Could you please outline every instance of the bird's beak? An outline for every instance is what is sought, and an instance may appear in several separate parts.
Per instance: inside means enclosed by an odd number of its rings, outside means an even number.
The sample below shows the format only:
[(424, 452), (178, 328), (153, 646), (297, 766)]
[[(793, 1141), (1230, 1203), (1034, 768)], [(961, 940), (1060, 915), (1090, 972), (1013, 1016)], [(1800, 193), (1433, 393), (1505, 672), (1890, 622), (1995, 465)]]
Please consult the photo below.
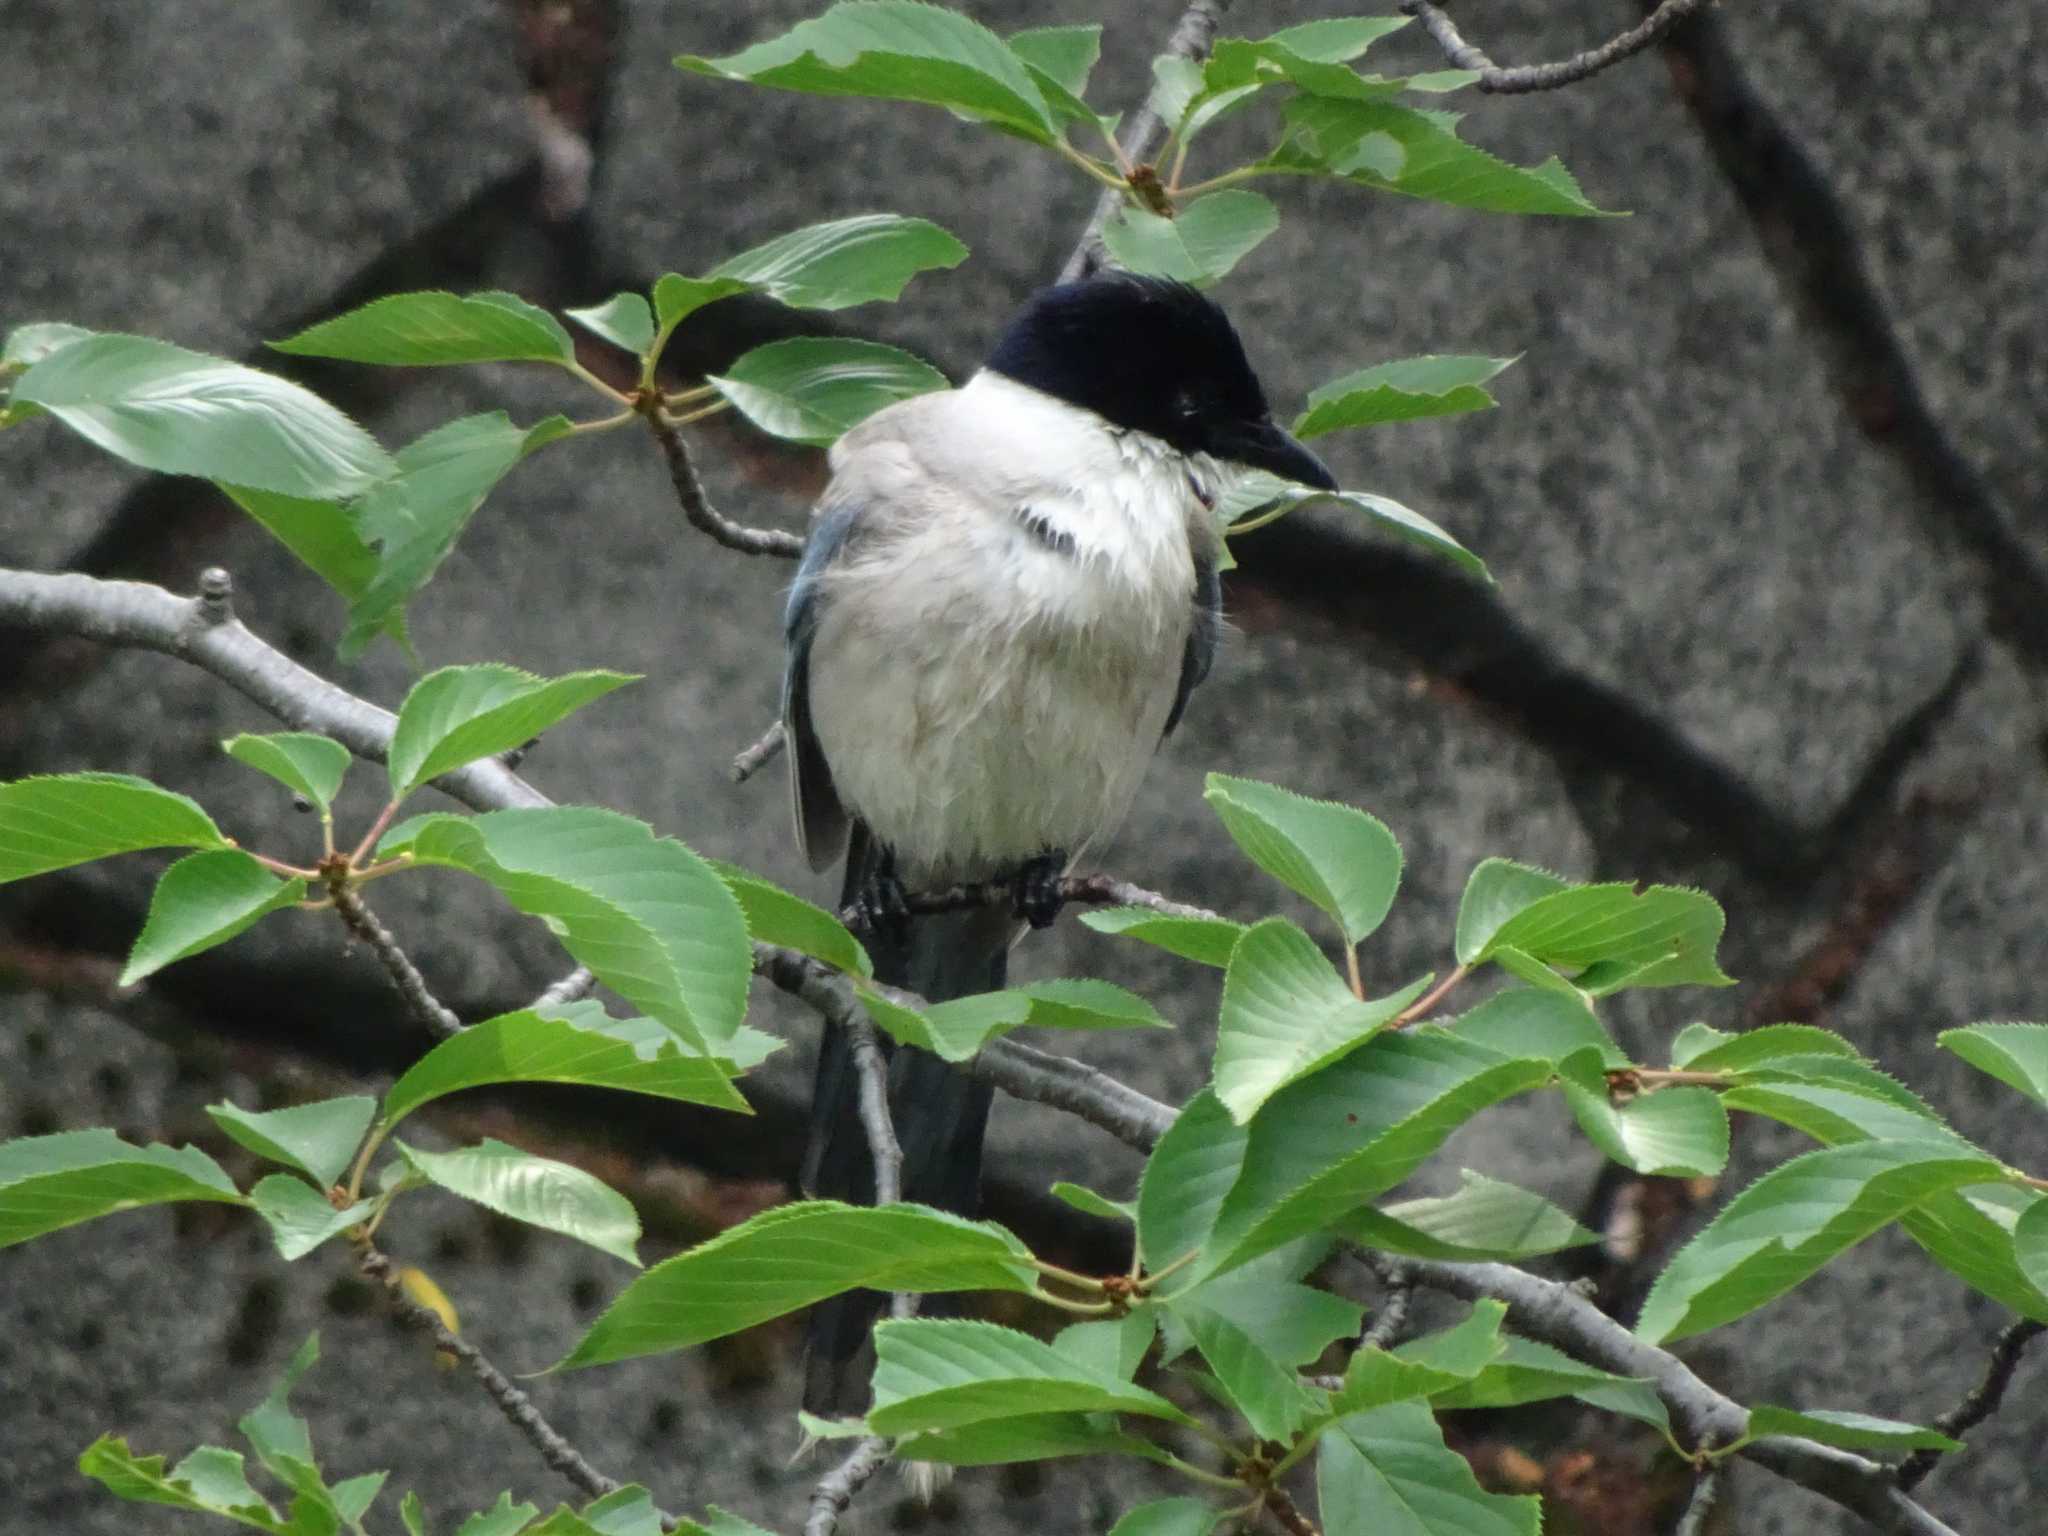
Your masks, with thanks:
[(1255, 422), (1231, 423), (1214, 430), (1210, 450), (1213, 457), (1268, 472), (1285, 479), (1335, 493), (1341, 487), (1321, 459), (1268, 417)]

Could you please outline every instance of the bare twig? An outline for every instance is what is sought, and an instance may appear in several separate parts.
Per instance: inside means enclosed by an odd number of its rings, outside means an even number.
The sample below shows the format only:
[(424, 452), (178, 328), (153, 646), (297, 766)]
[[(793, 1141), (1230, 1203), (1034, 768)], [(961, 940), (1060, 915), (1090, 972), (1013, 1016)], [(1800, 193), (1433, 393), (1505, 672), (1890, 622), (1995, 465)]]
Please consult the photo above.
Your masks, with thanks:
[(889, 1457), (889, 1442), (880, 1436), (866, 1436), (859, 1440), (847, 1458), (818, 1484), (813, 1492), (803, 1536), (833, 1536), (839, 1520), (855, 1496)]
[(1706, 1522), (1717, 1500), (1723, 1468), (1717, 1464), (1708, 1467), (1696, 1482), (1686, 1510), (1672, 1536), (1705, 1536)]
[(438, 1039), (445, 1040), (463, 1032), (465, 1027), (458, 1015), (438, 1001), (388, 929), (384, 927), (346, 880), (339, 875), (327, 884), (334, 908), (354, 936), (369, 946), (381, 962), (416, 1020)]
[[(1195, 0), (1182, 15), (1163, 52), (1169, 56), (1198, 61), (1207, 56), (1231, 0)], [(1105, 260), (1100, 231), (1127, 199), (1123, 188), (1106, 188), (1099, 196), (1091, 217), (1060, 274), (1060, 282), (1076, 281), (1090, 276)], [(1128, 116), (1120, 142), (1124, 159), (1136, 166), (1156, 151), (1168, 127), (1148, 103)]]
[[(2004, 1329), (1995, 1343), (1983, 1378), (1956, 1406), (1935, 1421), (1934, 1427), (1953, 1438), (1958, 1438), (1994, 1414), (2000, 1406), (2028, 1344), (2048, 1328), (2048, 1324), (2023, 1317)], [(1897, 1469), (1896, 1480), (1900, 1490), (1911, 1491), (1933, 1471), (1944, 1453), (1934, 1450), (1920, 1450), (1911, 1454)]]
[(367, 1242), (360, 1245), (359, 1266), (363, 1274), (386, 1290), (397, 1318), (406, 1326), (431, 1334), (437, 1348), (465, 1363), (506, 1418), (533, 1444), (548, 1467), (559, 1473), (588, 1498), (601, 1498), (617, 1490), (622, 1484), (595, 1469), (570, 1442), (549, 1424), (529, 1396), (474, 1346), (450, 1329), (435, 1311), (405, 1295), (396, 1267), (388, 1256)]
[(1484, 51), (1467, 41), (1447, 14), (1429, 0), (1404, 0), (1400, 10), (1416, 18), (1453, 67), (1478, 72), (1477, 89), (1492, 94), (1521, 94), (1555, 89), (1581, 81), (1650, 46), (1679, 21), (1704, 7), (1711, 0), (1664, 0), (1642, 23), (1603, 44), (1562, 61), (1515, 67), (1498, 66)]
[(1318, 1529), (1301, 1511), (1283, 1489), (1275, 1484), (1264, 1489), (1262, 1497), (1263, 1506), (1290, 1536), (1320, 1536)]
[(759, 738), (735, 757), (730, 770), (733, 783), (743, 783), (780, 754), (786, 743), (783, 723), (778, 719), (768, 727)]
[(1364, 1259), (1382, 1284), (1385, 1293), (1372, 1322), (1360, 1338), (1360, 1346), (1387, 1349), (1396, 1343), (1405, 1323), (1416, 1285), (1402, 1260), (1368, 1253)]
[(689, 523), (722, 545), (742, 553), (800, 559), (806, 542), (802, 536), (782, 530), (751, 528), (735, 523), (715, 510), (708, 501), (679, 428), (659, 415), (656, 409), (643, 412), (653, 434), (662, 449), (679, 504)]
[[(1062, 903), (1141, 907), (1172, 917), (1211, 921), (1227, 921), (1218, 914), (1194, 905), (1177, 902), (1158, 893), (1106, 874), (1064, 878), (1058, 887)], [(1005, 907), (1013, 900), (1013, 889), (1007, 881), (991, 880), (958, 884), (933, 891), (906, 894), (905, 907), (910, 914), (925, 915), (986, 907)], [(859, 915), (850, 907), (841, 912), (842, 921), (852, 924)]]
[(587, 967), (578, 966), (540, 993), (530, 1006), (534, 1008), (557, 1007), (579, 1001), (589, 996), (596, 986), (596, 977)]

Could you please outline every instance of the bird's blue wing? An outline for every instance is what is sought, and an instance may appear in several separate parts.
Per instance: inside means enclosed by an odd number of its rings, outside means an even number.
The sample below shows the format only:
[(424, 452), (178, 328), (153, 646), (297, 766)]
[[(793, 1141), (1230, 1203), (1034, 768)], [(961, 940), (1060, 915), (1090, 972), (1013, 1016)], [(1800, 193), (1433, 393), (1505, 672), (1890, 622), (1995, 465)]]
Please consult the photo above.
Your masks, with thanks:
[(1181, 719), (1193, 691), (1209, 675), (1220, 640), (1223, 622), (1220, 577), (1214, 558), (1197, 555), (1195, 561), (1196, 582), (1191, 627), (1184, 651), (1176, 695), (1162, 734), (1170, 735)]
[(824, 869), (837, 860), (845, 846), (850, 823), (812, 725), (809, 692), (809, 663), (812, 643), (818, 624), (824, 574), (844, 551), (858, 524), (863, 504), (851, 498), (823, 507), (810, 533), (785, 609), (786, 658), (782, 698), (782, 716), (791, 768), (790, 779), (798, 844), (813, 869)]

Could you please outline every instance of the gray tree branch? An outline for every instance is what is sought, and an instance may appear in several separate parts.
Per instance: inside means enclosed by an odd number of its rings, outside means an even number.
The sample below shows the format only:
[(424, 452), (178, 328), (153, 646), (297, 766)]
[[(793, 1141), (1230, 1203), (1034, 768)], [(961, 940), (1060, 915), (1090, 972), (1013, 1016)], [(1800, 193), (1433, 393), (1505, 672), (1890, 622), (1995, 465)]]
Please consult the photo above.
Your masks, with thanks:
[(1581, 81), (1650, 46), (1680, 21), (1709, 4), (1712, 0), (1664, 0), (1642, 23), (1601, 45), (1564, 60), (1517, 67), (1498, 66), (1485, 52), (1465, 39), (1449, 16), (1431, 0), (1404, 0), (1400, 10), (1416, 19), (1454, 67), (1479, 73), (1477, 88), (1488, 93), (1519, 94), (1553, 90)]

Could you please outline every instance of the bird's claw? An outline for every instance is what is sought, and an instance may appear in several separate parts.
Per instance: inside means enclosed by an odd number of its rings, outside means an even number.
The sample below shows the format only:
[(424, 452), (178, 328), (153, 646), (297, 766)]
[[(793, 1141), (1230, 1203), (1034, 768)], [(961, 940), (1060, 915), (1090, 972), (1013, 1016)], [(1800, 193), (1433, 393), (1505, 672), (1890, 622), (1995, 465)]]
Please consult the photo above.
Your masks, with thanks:
[(893, 859), (883, 859), (867, 877), (853, 901), (855, 925), (870, 937), (878, 940), (902, 938), (906, 934), (911, 915), (906, 890), (896, 871)]
[(1064, 904), (1062, 886), (1068, 859), (1064, 853), (1050, 850), (1020, 865), (1012, 879), (1012, 908), (1015, 916), (1027, 922), (1034, 930), (1052, 926)]

